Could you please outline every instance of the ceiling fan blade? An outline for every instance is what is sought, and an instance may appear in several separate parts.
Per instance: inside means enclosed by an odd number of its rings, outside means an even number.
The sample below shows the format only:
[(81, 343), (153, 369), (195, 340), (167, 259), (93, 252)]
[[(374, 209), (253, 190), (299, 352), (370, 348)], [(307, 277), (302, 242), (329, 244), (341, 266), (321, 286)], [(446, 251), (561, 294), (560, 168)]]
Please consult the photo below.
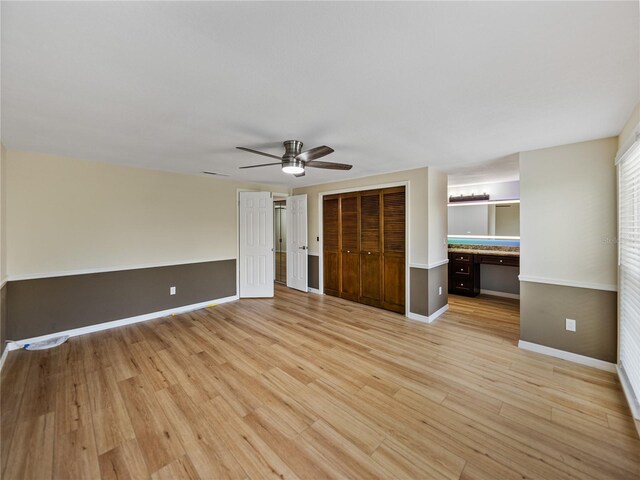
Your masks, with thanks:
[(316, 161), (306, 163), (305, 167), (320, 168), (324, 169), (345, 170), (350, 170), (352, 167), (352, 165), (340, 163)]
[(216, 172), (204, 171), (201, 173), (216, 176), (223, 176), (227, 177), (230, 175)]
[(319, 146), (306, 151), (301, 153), (296, 156), (296, 159), (301, 160), (306, 162), (310, 162), (318, 158), (320, 158), (334, 152), (334, 150), (327, 146)]
[(252, 153), (280, 160), (282, 160), (282, 157), (278, 157), (278, 156), (266, 153), (251, 149), (243, 147), (235, 147), (238, 149)]
[(260, 165), (243, 166), (239, 167), (239, 169), (243, 169), (260, 167), (278, 165), (282, 165), (282, 162), (275, 162), (277, 163), (259, 164)]

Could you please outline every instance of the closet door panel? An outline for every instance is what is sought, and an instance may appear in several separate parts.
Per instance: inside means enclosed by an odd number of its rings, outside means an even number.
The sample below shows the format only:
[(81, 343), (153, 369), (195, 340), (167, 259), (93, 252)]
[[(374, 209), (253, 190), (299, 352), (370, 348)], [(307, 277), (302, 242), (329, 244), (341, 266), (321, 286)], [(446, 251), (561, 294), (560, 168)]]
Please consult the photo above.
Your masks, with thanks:
[(405, 207), (405, 193), (404, 188), (394, 188), (383, 191), (383, 307), (401, 313), (405, 312), (405, 258), (406, 252)]
[(329, 197), (324, 197), (323, 204), (323, 273), (324, 293), (331, 295), (338, 296), (340, 288), (339, 236), (339, 196), (333, 196)]
[(360, 284), (360, 302), (380, 307), (382, 299), (382, 271), (381, 256), (382, 224), (381, 213), (381, 193), (377, 190), (361, 192), (360, 201)]
[(381, 266), (381, 255), (378, 253), (370, 253), (362, 251), (360, 257), (361, 286), (360, 293), (360, 302), (380, 307), (382, 298), (382, 278), (383, 274)]
[(341, 277), (340, 296), (343, 298), (357, 301), (359, 297), (360, 283), (360, 265), (359, 242), (359, 193), (341, 195), (340, 204), (340, 237), (341, 243), (340, 247), (341, 259)]
[(391, 310), (400, 313), (405, 313), (405, 260), (404, 255), (394, 254), (385, 254), (384, 259), (384, 268), (383, 272), (384, 278), (384, 287), (383, 308)]

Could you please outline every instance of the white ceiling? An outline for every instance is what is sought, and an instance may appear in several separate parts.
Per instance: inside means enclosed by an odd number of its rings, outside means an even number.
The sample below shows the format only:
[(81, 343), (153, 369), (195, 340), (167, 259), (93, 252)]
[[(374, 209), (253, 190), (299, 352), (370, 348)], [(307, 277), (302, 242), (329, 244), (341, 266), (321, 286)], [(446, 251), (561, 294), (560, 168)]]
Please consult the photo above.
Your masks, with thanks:
[[(469, 176), (484, 163), (499, 162), (515, 152), (616, 135), (639, 99), (639, 2), (361, 3), (136, 2), (18, 3), (2, 1), (2, 142), (10, 148), (197, 174), (203, 170), (227, 173), (238, 179), (290, 185), (306, 185), (428, 165)], [(238, 166), (270, 161), (233, 148), (244, 146), (282, 155), (281, 140), (300, 139), (307, 148), (327, 144), (337, 151), (323, 160), (354, 164), (350, 172), (308, 169), (306, 178), (293, 178), (272, 167), (239, 171)]]

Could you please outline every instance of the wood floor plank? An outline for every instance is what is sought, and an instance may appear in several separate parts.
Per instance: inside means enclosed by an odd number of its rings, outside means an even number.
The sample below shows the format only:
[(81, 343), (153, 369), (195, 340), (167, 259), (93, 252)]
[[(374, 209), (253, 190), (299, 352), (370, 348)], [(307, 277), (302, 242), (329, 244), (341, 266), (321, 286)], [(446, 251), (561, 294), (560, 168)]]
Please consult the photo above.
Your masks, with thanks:
[(277, 285), (274, 299), (247, 299), (71, 339), (59, 348), (41, 352), (11, 351), (3, 369), (0, 388), (2, 478), (21, 479), (264, 479), (376, 478), (469, 480), (520, 479), (640, 479), (640, 440), (616, 374), (518, 349), (519, 301), (481, 295), (475, 299), (450, 296), (450, 310), (429, 326), (390, 312), (328, 296), (306, 294)]
[(149, 478), (148, 470), (144, 460), (142, 452), (136, 439), (132, 439), (123, 442), (113, 449), (99, 455), (98, 462), (99, 460), (100, 475), (102, 480), (139, 480)]
[(185, 452), (176, 432), (169, 422), (156, 398), (153, 387), (146, 377), (141, 375), (118, 382), (118, 386), (128, 413), (146, 464), (150, 472), (154, 473), (166, 465), (181, 457)]

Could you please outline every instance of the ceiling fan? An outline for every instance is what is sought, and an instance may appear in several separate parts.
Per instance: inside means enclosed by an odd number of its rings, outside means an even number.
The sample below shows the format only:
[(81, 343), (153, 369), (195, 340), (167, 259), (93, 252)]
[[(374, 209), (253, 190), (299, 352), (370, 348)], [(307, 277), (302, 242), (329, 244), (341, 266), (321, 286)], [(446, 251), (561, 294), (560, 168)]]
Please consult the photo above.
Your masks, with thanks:
[(305, 176), (305, 167), (340, 170), (350, 170), (353, 165), (331, 162), (317, 161), (317, 159), (325, 156), (335, 151), (327, 146), (319, 146), (306, 151), (302, 152), (303, 143), (297, 140), (288, 140), (283, 143), (286, 151), (282, 157), (243, 147), (235, 147), (238, 149), (269, 157), (279, 160), (279, 162), (239, 167), (241, 169), (261, 167), (265, 166), (280, 165), (283, 172), (299, 177)]

